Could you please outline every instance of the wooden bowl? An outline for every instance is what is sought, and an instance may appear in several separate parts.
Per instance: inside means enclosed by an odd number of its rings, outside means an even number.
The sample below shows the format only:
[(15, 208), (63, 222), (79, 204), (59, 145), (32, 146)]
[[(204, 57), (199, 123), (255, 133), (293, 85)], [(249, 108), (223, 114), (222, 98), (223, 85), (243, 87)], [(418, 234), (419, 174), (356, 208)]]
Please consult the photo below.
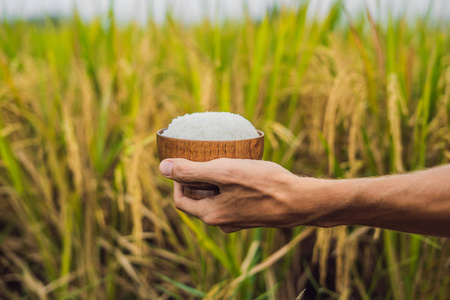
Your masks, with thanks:
[[(157, 131), (157, 148), (160, 161), (169, 158), (183, 158), (194, 161), (203, 162), (219, 158), (253, 159), (258, 160), (262, 159), (264, 148), (264, 133), (257, 129), (259, 137), (250, 139), (232, 140), (193, 140), (174, 138), (163, 136), (162, 134), (167, 128)], [(184, 186), (184, 195), (193, 199), (201, 199), (215, 195), (220, 193), (218, 186), (207, 183), (182, 183)]]

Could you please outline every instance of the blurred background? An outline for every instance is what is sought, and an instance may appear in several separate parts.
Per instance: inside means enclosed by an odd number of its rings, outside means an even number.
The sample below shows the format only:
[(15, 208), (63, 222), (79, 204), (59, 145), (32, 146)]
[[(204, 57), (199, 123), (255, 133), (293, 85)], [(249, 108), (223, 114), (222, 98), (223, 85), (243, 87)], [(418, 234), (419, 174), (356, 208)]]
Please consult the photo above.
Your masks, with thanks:
[(450, 4), (443, 0), (427, 1), (317, 1), (238, 1), (124, 1), (0, 0), (0, 299), (296, 299), (301, 292), (304, 299), (447, 299), (450, 292), (450, 240), (360, 226), (344, 226), (328, 229), (301, 227), (289, 229), (259, 228), (228, 234), (177, 211), (173, 206), (172, 183), (160, 175), (154, 134), (177, 116), (200, 111), (228, 111), (241, 114), (266, 133), (265, 159), (276, 162), (295, 173), (318, 177), (347, 178), (402, 173), (449, 163), (450, 157)]
[[(48, 16), (62, 17), (67, 18), (71, 16), (76, 8), (84, 21), (106, 14), (110, 7), (114, 8), (116, 20), (123, 23), (134, 22), (144, 25), (151, 19), (163, 23), (168, 12), (172, 12), (177, 19), (184, 22), (195, 22), (207, 18), (211, 20), (238, 19), (244, 17), (246, 13), (255, 18), (262, 18), (267, 11), (274, 7), (285, 7), (293, 10), (302, 2), (297, 0), (230, 0), (226, 1), (194, 0), (189, 1), (177, 0), (117, 0), (112, 2), (108, 0), (91, 1), (87, 0), (43, 0), (38, 2), (30, 0), (2, 0), (0, 8), (3, 17), (9, 19), (20, 18), (24, 19), (37, 18)], [(450, 19), (450, 5), (444, 0), (422, 0), (416, 1), (400, 0), (396, 1), (378, 0), (359, 1), (355, 0), (343, 0), (342, 2), (351, 14), (355, 15), (367, 8), (373, 14), (380, 14), (381, 18), (386, 18), (389, 13), (396, 16), (403, 15), (410, 17), (422, 17), (430, 10), (434, 20)], [(308, 17), (324, 17), (334, 2), (333, 0), (310, 0)]]

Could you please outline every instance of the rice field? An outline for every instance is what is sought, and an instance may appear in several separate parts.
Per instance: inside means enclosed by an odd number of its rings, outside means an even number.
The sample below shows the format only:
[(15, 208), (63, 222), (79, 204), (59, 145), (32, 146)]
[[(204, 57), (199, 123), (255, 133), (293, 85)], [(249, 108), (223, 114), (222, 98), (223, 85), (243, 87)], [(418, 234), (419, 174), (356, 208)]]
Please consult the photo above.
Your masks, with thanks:
[(188, 25), (181, 23), (169, 14), (163, 23), (148, 22), (146, 26), (116, 24), (112, 10), (106, 18), (83, 22), (76, 13), (68, 20), (2, 21), (0, 28), (0, 299), (296, 299), (301, 292), (304, 299), (447, 299), (450, 294), (450, 240), (359, 226), (345, 226), (328, 229), (305, 227), (286, 229), (259, 228), (228, 234), (177, 211), (172, 201), (172, 183), (159, 174), (155, 133), (177, 116), (200, 111), (229, 111), (243, 115), (267, 135), (264, 159), (276, 162), (298, 174), (322, 177), (346, 178), (399, 173), (450, 163), (450, 23), (429, 18), (411, 19), (390, 16), (385, 23), (367, 12), (351, 18), (337, 1), (324, 18), (306, 18), (309, 2), (302, 2), (296, 10), (274, 9), (261, 19), (226, 20), (220, 23), (204, 21)]

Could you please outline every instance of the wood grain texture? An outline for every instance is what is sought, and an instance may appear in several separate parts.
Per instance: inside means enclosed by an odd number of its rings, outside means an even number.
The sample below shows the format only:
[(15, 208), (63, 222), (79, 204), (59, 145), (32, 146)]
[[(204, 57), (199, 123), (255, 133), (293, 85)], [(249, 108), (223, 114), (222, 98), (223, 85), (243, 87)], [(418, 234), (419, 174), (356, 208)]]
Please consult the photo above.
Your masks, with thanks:
[(220, 141), (191, 140), (172, 138), (161, 135), (161, 133), (166, 129), (161, 129), (157, 134), (157, 143), (159, 159), (161, 161), (167, 158), (185, 158), (194, 161), (202, 162), (220, 158), (231, 158), (254, 159), (258, 160), (262, 159), (264, 148), (264, 132), (257, 130), (260, 136), (256, 138), (242, 140)]
[[(157, 148), (160, 161), (169, 158), (185, 158), (193, 161), (204, 162), (219, 158), (252, 159), (258, 160), (262, 159), (264, 150), (264, 133), (258, 129), (259, 137), (250, 139), (222, 141), (190, 140), (184, 139), (172, 138), (161, 135), (166, 128), (157, 131)], [(184, 192), (186, 196), (195, 199), (200, 199), (220, 193), (218, 187), (205, 183), (191, 183), (185, 184), (185, 188)]]

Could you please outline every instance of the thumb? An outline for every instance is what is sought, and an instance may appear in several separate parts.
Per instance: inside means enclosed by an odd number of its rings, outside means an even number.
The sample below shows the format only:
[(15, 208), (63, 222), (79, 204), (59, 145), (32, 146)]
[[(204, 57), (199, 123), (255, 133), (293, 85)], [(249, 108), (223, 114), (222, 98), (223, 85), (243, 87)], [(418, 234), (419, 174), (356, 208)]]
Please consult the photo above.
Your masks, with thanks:
[(214, 184), (218, 184), (215, 178), (217, 174), (217, 168), (213, 167), (210, 162), (194, 162), (186, 159), (176, 158), (171, 158), (163, 160), (160, 164), (159, 167), (161, 174), (170, 179), (180, 182), (188, 183), (201, 182)]
[(165, 159), (160, 163), (159, 168), (161, 174), (166, 177), (171, 178), (173, 165), (173, 161), (168, 159)]

